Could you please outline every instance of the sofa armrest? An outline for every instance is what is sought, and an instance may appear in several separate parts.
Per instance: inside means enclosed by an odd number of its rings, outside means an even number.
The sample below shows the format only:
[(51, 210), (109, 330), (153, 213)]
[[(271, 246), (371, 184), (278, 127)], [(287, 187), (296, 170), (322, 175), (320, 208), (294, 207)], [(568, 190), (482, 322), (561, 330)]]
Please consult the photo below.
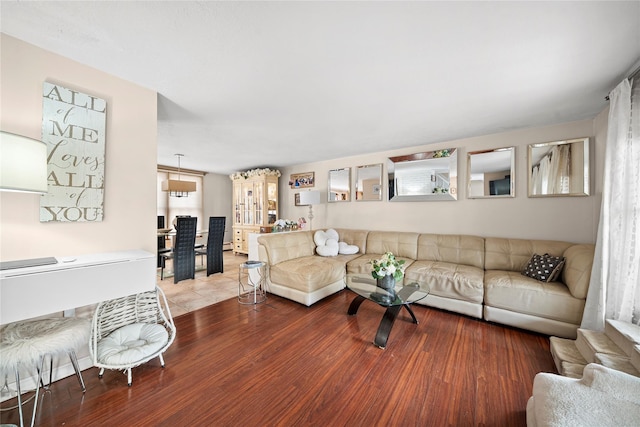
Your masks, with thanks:
[(571, 246), (562, 254), (565, 258), (565, 265), (562, 274), (562, 280), (567, 286), (572, 295), (576, 298), (586, 299), (589, 285), (595, 246), (592, 244), (579, 244)]

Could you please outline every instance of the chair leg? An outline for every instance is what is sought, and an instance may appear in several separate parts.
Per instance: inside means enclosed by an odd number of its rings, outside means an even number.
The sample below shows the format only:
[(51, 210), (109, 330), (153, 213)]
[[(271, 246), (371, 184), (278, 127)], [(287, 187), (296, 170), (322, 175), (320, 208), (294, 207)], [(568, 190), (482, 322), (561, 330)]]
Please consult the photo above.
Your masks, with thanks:
[[(19, 368), (19, 364), (16, 364), (14, 368), (15, 374), (16, 383), (17, 397), (19, 414), (20, 422), (20, 427), (24, 427), (24, 422), (22, 406), (21, 392), (20, 381)], [(37, 405), (37, 402), (33, 403)], [(39, 386), (39, 381), (38, 384)]]
[(165, 364), (162, 354), (161, 354), (158, 356), (161, 364), (161, 367), (164, 368), (165, 366)]
[(165, 259), (166, 258), (162, 257), (161, 264), (161, 280), (163, 280), (163, 276), (165, 265)]
[[(38, 373), (39, 375), (41, 388), (46, 389), (47, 389), (51, 386), (52, 382), (53, 361), (53, 357), (54, 356), (50, 355), (49, 374), (49, 381), (47, 386), (45, 386), (44, 381), (44, 375), (40, 375), (41, 373), (36, 365), (37, 374)], [(46, 357), (46, 354), (45, 356), (42, 357)]]
[(99, 372), (98, 377), (101, 378), (103, 377), (104, 371), (106, 369), (102, 368), (101, 368)]
[(132, 368), (128, 368), (127, 370), (128, 382), (128, 386), (131, 387), (132, 385), (132, 371), (131, 373)]
[(75, 371), (76, 376), (80, 384), (83, 393), (85, 393), (86, 389), (81, 372), (79, 368), (78, 359), (77, 361), (77, 356), (74, 350), (72, 350), (68, 352), (70, 359)]
[(40, 359), (40, 368), (37, 380), (36, 381), (36, 388), (34, 400), (34, 407), (32, 413), (31, 427), (35, 426), (36, 411), (38, 402), (38, 398), (40, 386), (40, 383), (42, 379), (41, 377), (41, 373), (44, 367), (45, 355), (43, 355)]

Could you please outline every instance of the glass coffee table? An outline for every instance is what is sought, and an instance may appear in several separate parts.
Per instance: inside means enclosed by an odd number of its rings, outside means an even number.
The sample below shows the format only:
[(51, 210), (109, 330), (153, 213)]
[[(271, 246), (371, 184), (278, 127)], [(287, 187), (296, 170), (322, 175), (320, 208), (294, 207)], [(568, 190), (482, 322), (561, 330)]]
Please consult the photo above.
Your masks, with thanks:
[(374, 340), (374, 344), (383, 350), (386, 347), (387, 341), (394, 322), (398, 314), (403, 307), (407, 310), (411, 317), (414, 324), (418, 324), (418, 320), (409, 305), (423, 299), (429, 294), (429, 288), (426, 284), (422, 284), (412, 280), (405, 279), (405, 285), (396, 285), (395, 291), (387, 291), (376, 286), (376, 280), (372, 278), (370, 274), (347, 274), (345, 279), (347, 288), (358, 295), (351, 302), (348, 311), (348, 315), (356, 315), (361, 303), (367, 300), (372, 301), (386, 309), (379, 326)]

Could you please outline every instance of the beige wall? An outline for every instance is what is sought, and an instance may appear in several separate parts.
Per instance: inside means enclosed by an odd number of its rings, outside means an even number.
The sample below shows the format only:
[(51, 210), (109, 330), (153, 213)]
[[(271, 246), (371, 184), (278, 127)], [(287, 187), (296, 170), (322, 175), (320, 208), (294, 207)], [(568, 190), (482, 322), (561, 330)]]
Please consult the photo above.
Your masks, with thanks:
[[(283, 175), (280, 181), (280, 202), (282, 207), (281, 218), (295, 219), (308, 216), (308, 207), (294, 207), (294, 194), (302, 190), (293, 190), (287, 185), (290, 173), (315, 172), (316, 188), (321, 191), (323, 203), (313, 207), (314, 217), (313, 228), (339, 227), (455, 234), (560, 240), (583, 242), (595, 242), (600, 205), (600, 195), (602, 188), (602, 161), (604, 142), (606, 134), (606, 113), (602, 112), (595, 120), (586, 120), (544, 127), (521, 130), (390, 151), (281, 168)], [(352, 189), (356, 166), (383, 163), (386, 182), (386, 161), (388, 157), (425, 151), (439, 150), (443, 148), (458, 148), (458, 201), (420, 202), (354, 201), (343, 203), (327, 203), (327, 176), (330, 169), (352, 167)], [(578, 137), (591, 137), (591, 196), (586, 197), (527, 198), (527, 144), (552, 141)], [(515, 185), (516, 198), (482, 199), (467, 199), (467, 184), (466, 152), (503, 147), (516, 146)], [(387, 199), (387, 186), (385, 181), (385, 199)]]
[(65, 256), (121, 250), (142, 249), (152, 252), (156, 251), (156, 165), (157, 93), (23, 42), (1, 33), (0, 106), (0, 126), (2, 130), (40, 139), (42, 118), (42, 86), (45, 80), (103, 98), (107, 103), (106, 152), (104, 221), (93, 223), (39, 223), (39, 195), (0, 192), (0, 259), (4, 261), (18, 259), (51, 256)]

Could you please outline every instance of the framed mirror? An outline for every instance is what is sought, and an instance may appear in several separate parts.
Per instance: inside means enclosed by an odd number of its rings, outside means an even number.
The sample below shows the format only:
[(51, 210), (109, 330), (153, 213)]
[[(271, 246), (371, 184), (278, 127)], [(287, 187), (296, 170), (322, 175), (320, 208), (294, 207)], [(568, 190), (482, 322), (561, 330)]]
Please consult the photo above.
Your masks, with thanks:
[(350, 201), (351, 196), (350, 191), (350, 174), (351, 168), (344, 168), (340, 169), (329, 170), (328, 187), (328, 202), (339, 202)]
[(480, 198), (515, 197), (515, 147), (503, 148), (470, 152), (467, 155), (468, 159), (467, 166), (467, 198)]
[(589, 137), (568, 140), (533, 144), (528, 145), (528, 197), (577, 196), (588, 196), (590, 191), (589, 154)]
[(382, 200), (382, 164), (375, 164), (371, 165), (359, 166), (356, 169), (356, 201), (378, 201)]
[(393, 157), (389, 158), (387, 166), (389, 201), (424, 201), (457, 200), (457, 148), (418, 153), (410, 155)]

